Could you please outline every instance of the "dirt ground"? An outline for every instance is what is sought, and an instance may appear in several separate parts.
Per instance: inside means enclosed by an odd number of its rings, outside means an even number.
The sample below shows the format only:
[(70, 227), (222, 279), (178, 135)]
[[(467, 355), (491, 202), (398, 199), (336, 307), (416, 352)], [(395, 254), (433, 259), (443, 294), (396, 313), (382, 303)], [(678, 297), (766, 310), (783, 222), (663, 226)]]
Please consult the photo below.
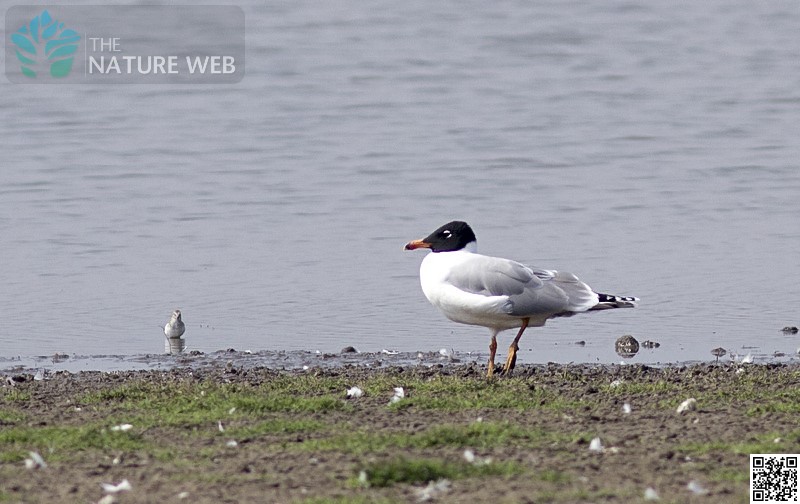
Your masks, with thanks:
[[(749, 453), (800, 453), (800, 368), (796, 365), (759, 365), (711, 364), (682, 367), (540, 365), (519, 367), (512, 378), (485, 379), (485, 367), (474, 363), (373, 369), (358, 366), (300, 371), (283, 371), (222, 366), (199, 370), (57, 373), (36, 381), (29, 375), (2, 378), (5, 383), (0, 389), (0, 502), (192, 502), (196, 503), (273, 502), (300, 503), (347, 502), (645, 502), (645, 491), (661, 502), (748, 503)], [(126, 410), (120, 390), (169, 390), (177, 384), (196, 393), (200, 384), (229, 384), (254, 395), (280, 394), (264, 387), (280, 380), (297, 399), (226, 421), (228, 432), (216, 422), (201, 420), (189, 429), (167, 422), (132, 428), (137, 445), (106, 446), (87, 440), (87, 449), (58, 439), (54, 431), (117, 422), (133, 414), (149, 415), (146, 405), (137, 413)], [(360, 485), (358, 476), (393, 460), (438, 461), (468, 469), (436, 485), (413, 479), (382, 485)], [(25, 469), (28, 450), (38, 451), (47, 462), (47, 468)], [(405, 385), (403, 407), (389, 405), (392, 389), (387, 384)], [(100, 485), (128, 480), (133, 489), (113, 494), (105, 492)], [(358, 384), (366, 393), (358, 399), (348, 398), (340, 384)], [(697, 399), (696, 407), (680, 415), (675, 409), (689, 397)], [(300, 401), (330, 398), (325, 407), (304, 408)], [(501, 402), (506, 388), (512, 389), (520, 404)], [(464, 432), (469, 437), (435, 440), (445, 432)], [(284, 426), (271, 432), (259, 427), (265, 421)], [(498, 471), (469, 471), (480, 462)], [(589, 449), (595, 436), (601, 440), (602, 450)], [(491, 431), (475, 430), (478, 424), (493, 426)], [(452, 397), (437, 386), (454, 388)]]

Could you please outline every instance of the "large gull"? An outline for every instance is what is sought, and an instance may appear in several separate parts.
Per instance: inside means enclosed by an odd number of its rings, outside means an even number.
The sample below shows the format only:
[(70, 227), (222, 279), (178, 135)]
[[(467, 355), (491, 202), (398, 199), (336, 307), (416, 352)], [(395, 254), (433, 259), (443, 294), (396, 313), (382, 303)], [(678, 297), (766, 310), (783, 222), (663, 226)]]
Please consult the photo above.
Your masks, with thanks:
[(425, 238), (405, 244), (405, 250), (424, 248), (432, 251), (424, 259), (420, 267), (420, 280), (422, 289), (427, 299), (449, 319), (460, 323), (488, 327), (491, 332), (490, 352), (487, 376), (493, 376), (498, 332), (509, 329), (520, 328), (509, 349), (503, 373), (508, 375), (515, 366), (519, 340), (527, 327), (543, 326), (549, 318), (570, 316), (584, 312), (633, 307), (638, 299), (595, 292), (572, 273), (530, 267), (512, 260), (478, 254), (475, 234), (468, 224), (462, 221), (452, 221), (442, 226)]

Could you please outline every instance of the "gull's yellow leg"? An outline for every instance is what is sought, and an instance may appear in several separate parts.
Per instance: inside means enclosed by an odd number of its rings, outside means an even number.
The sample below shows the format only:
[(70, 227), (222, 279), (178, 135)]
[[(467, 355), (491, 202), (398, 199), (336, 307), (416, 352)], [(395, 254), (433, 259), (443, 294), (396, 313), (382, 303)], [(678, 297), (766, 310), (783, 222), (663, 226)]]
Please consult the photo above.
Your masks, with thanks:
[(494, 373), (495, 358), (497, 346), (496, 336), (498, 332), (493, 330), (489, 347), (490, 354), (489, 356), (487, 374), (487, 378), (491, 378)]
[(511, 371), (514, 369), (516, 361), (516, 356), (518, 348), (518, 343), (523, 333), (527, 327), (530, 319), (528, 318), (523, 318), (521, 326), (515, 338), (510, 346), (506, 362), (503, 371), (503, 375), (510, 375)]

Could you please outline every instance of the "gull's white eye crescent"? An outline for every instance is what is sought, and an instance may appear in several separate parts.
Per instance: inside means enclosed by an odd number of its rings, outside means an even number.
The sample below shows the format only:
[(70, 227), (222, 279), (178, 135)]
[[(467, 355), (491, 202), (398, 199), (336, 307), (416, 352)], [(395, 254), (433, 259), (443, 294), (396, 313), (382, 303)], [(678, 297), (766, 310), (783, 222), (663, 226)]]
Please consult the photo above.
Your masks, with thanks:
[(448, 230), (444, 230), (443, 233), (447, 238), (451, 237), (451, 232)]

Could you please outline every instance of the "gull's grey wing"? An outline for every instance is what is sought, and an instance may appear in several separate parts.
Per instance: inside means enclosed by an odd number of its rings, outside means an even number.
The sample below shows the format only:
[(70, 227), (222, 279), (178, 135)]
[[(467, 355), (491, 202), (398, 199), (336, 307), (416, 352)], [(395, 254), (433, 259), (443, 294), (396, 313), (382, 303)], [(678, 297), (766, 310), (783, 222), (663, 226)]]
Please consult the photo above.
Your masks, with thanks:
[(528, 316), (565, 314), (569, 312), (586, 311), (598, 302), (597, 295), (574, 275), (570, 273), (528, 267), (520, 263), (506, 259), (478, 255), (453, 268), (447, 278), (449, 283), (467, 292), (488, 296), (508, 296), (508, 301), (504, 310), (510, 315), (523, 317)]
[(543, 284), (542, 280), (537, 277), (531, 269), (517, 262), (499, 258), (476, 255), (468, 260), (452, 268), (446, 280), (453, 285), (467, 292), (489, 296), (509, 296), (522, 294), (526, 288), (540, 288)]

